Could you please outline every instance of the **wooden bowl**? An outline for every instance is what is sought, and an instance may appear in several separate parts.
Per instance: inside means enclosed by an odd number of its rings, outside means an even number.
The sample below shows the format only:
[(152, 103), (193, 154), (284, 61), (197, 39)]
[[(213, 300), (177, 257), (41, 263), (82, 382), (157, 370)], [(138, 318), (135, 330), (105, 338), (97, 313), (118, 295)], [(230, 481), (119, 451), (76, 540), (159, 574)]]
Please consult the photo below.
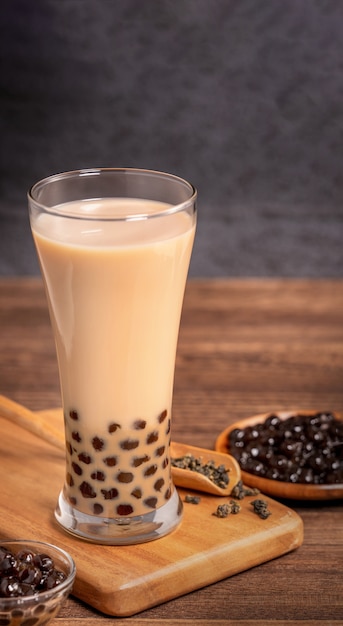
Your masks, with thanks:
[[(327, 484), (317, 485), (313, 484), (293, 483), (269, 479), (246, 472), (241, 467), (241, 474), (244, 484), (249, 486), (258, 488), (261, 492), (275, 497), (300, 500), (333, 500), (343, 498), (343, 484)], [(244, 428), (264, 422), (266, 418), (273, 414), (278, 416), (282, 421), (296, 414), (307, 415), (315, 415), (318, 411), (295, 410), (291, 411), (287, 411), (259, 414), (239, 421), (226, 428), (218, 437), (214, 448), (219, 452), (230, 454), (227, 442), (229, 433), (236, 428)], [(338, 419), (343, 420), (343, 415), (339, 413), (334, 412), (334, 416)]]

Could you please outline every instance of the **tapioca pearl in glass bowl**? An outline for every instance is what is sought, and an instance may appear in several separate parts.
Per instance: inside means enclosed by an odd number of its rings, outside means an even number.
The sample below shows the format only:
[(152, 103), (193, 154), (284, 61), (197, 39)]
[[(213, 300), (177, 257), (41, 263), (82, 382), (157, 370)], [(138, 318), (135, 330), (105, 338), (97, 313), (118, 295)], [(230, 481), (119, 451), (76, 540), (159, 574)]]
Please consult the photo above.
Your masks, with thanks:
[(47, 624), (56, 616), (72, 589), (76, 572), (75, 564), (71, 556), (61, 548), (47, 543), (30, 540), (0, 540), (0, 626), (36, 626)]

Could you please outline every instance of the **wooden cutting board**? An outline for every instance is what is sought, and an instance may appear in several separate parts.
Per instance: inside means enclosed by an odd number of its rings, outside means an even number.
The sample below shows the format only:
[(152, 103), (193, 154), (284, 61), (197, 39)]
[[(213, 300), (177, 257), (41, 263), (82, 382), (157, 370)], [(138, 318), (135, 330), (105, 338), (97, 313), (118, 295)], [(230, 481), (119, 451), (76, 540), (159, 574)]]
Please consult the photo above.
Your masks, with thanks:
[[(149, 543), (131, 546), (102, 546), (85, 542), (65, 533), (55, 521), (53, 512), (64, 478), (64, 454), (46, 443), (0, 417), (0, 453), (1, 491), (0, 539), (20, 538), (47, 541), (66, 549), (75, 560), (77, 571), (73, 594), (105, 614), (116, 616), (129, 616), (280, 556), (300, 546), (303, 539), (303, 526), (301, 518), (291, 509), (265, 496), (272, 514), (264, 521), (254, 513), (250, 502), (255, 497), (247, 497), (242, 500), (240, 513), (222, 519), (213, 515), (219, 505), (228, 499), (202, 495), (199, 505), (185, 503), (183, 521), (177, 530), (165, 537)], [(62, 413), (59, 409), (43, 412), (58, 427), (63, 428)], [(179, 490), (183, 501), (186, 492)]]

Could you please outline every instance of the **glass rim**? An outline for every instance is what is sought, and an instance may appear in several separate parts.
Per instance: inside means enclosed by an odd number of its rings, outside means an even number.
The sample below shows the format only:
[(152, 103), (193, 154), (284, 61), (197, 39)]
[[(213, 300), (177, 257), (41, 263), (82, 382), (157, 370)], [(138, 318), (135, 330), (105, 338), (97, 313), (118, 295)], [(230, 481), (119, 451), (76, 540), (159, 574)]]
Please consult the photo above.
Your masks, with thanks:
[[(110, 221), (114, 222), (146, 220), (166, 216), (184, 211), (193, 206), (194, 213), (196, 213), (196, 207), (197, 191), (195, 187), (185, 179), (177, 175), (168, 173), (162, 171), (139, 168), (129, 168), (100, 167), (98, 168), (89, 168), (70, 170), (50, 175), (35, 182), (28, 190), (27, 195), (29, 203), (33, 203), (34, 207), (53, 215), (72, 219), (83, 220), (87, 220)], [(67, 202), (57, 205), (49, 206), (39, 201), (35, 196), (39, 190), (51, 183), (74, 178), (97, 176), (113, 173), (121, 173), (129, 175), (140, 175), (163, 178), (183, 186), (189, 190), (189, 197), (182, 202), (172, 205), (165, 209), (151, 213), (129, 213), (118, 216), (113, 215), (103, 216), (74, 214), (66, 211), (61, 210), (63, 206)], [(104, 199), (115, 197), (115, 196), (81, 198), (80, 200), (88, 201), (97, 201)]]

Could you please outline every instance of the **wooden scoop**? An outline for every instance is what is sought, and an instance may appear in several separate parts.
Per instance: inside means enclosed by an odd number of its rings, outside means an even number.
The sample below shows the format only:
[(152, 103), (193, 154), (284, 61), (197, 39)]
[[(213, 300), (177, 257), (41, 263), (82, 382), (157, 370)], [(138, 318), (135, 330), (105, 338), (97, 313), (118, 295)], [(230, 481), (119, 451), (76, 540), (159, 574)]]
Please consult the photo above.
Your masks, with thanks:
[(191, 470), (172, 466), (172, 474), (174, 484), (182, 488), (197, 490), (219, 496), (226, 496), (230, 495), (233, 489), (237, 484), (241, 478), (241, 472), (237, 461), (231, 455), (176, 442), (171, 441), (171, 457), (174, 459), (181, 458), (187, 455), (191, 455), (200, 460), (203, 465), (213, 460), (216, 468), (222, 465), (227, 470), (229, 480), (228, 485), (224, 488), (219, 486), (209, 478), (201, 473)]
[[(227, 487), (223, 488), (219, 486), (208, 477), (196, 471), (172, 466), (172, 473), (174, 484), (182, 488), (195, 490), (221, 496), (227, 496), (231, 494), (232, 490), (241, 478), (240, 468), (236, 460), (230, 455), (181, 443), (171, 442), (171, 455), (173, 459), (191, 455), (196, 459), (200, 459), (203, 465), (210, 461), (214, 462), (216, 468), (223, 465), (228, 472), (229, 481)], [(0, 416), (17, 425), (64, 452), (65, 446), (64, 430), (54, 428), (43, 413), (36, 413), (0, 394)]]

